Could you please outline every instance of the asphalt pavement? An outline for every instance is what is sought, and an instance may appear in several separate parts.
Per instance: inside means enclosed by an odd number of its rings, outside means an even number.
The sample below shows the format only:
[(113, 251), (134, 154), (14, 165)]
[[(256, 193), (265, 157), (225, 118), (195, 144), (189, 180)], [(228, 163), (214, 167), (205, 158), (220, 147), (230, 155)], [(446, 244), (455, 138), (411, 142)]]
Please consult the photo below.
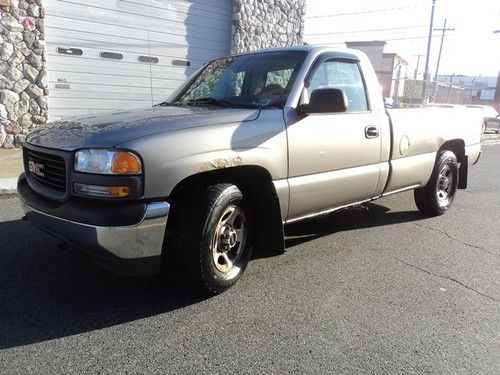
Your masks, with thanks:
[(296, 373), (300, 374), (377, 373), (500, 374), (500, 167), (500, 145), (486, 145), (480, 163), (470, 170), (469, 189), (459, 191), (452, 209), (443, 217), (427, 218), (417, 212), (410, 192), (391, 196), (360, 208), (344, 211), (317, 220), (291, 225), (286, 228), (288, 252), (279, 256), (257, 255), (238, 284), (222, 295), (202, 300), (171, 281), (156, 277), (131, 279), (117, 276), (101, 269), (75, 249), (58, 246), (59, 242), (23, 221), (18, 199), (14, 196), (0, 197), (0, 374), (105, 373)]

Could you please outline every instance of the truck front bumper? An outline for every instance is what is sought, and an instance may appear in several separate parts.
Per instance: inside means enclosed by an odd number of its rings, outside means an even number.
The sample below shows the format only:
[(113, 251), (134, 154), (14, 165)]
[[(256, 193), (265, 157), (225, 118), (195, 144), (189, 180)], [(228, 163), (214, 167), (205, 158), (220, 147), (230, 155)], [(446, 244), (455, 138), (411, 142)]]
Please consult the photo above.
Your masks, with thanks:
[[(163, 244), (170, 205), (166, 202), (153, 202), (119, 207), (121, 218), (130, 211), (130, 217), (135, 217), (139, 214), (137, 222), (120, 225), (116, 225), (112, 222), (107, 223), (101, 222), (97, 225), (87, 221), (92, 221), (92, 217), (102, 217), (108, 215), (110, 221), (113, 215), (108, 212), (118, 208), (114, 206), (101, 206), (90, 203), (63, 207), (65, 203), (55, 206), (31, 190), (27, 184), (25, 176), (21, 175), (18, 182), (18, 190), (26, 217), (36, 226), (46, 232), (62, 239), (86, 252), (91, 254), (97, 262), (119, 274), (138, 276), (158, 274), (160, 270)], [(74, 217), (82, 217), (84, 222), (77, 221)], [(86, 215), (85, 210), (93, 210), (92, 214)], [(96, 210), (102, 210), (101, 216)]]

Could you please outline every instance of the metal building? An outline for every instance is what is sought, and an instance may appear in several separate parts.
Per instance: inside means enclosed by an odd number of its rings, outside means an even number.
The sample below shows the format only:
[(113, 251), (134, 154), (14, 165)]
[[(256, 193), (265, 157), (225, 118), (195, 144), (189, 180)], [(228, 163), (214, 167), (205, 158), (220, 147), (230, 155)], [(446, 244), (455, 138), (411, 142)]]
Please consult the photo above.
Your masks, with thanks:
[(45, 29), (49, 98), (49, 118), (53, 120), (74, 115), (146, 106), (165, 100), (171, 91), (208, 60), (229, 54), (231, 41), (232, 0), (192, 0), (188, 2), (181, 0), (47, 0), (45, 4), (46, 14)]

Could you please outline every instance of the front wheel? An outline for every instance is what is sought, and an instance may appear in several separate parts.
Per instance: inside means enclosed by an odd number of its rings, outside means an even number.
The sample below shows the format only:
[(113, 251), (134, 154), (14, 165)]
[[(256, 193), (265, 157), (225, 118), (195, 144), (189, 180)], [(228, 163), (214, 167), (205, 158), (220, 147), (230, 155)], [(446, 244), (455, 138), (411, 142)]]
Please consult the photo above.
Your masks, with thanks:
[(175, 250), (175, 265), (181, 276), (193, 286), (204, 294), (218, 294), (229, 288), (239, 280), (249, 261), (251, 253), (251, 244), (253, 228), (253, 220), (252, 213), (244, 196), (237, 186), (224, 183), (201, 188), (193, 192), (180, 203), (179, 214), (175, 222), (176, 239)]
[(450, 151), (441, 151), (438, 155), (431, 177), (426, 186), (414, 190), (414, 196), (415, 202), (419, 210), (424, 213), (433, 216), (437, 216), (443, 214), (450, 208), (455, 196), (458, 184), (458, 166), (457, 159), (454, 153)]

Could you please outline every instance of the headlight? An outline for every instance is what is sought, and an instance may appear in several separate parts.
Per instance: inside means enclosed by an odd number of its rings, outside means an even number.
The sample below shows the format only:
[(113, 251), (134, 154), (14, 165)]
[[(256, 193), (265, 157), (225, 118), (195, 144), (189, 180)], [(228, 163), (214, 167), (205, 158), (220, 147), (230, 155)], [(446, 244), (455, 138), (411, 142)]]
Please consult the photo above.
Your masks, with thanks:
[(74, 169), (79, 172), (101, 174), (140, 174), (142, 171), (142, 164), (138, 156), (130, 152), (118, 150), (96, 149), (84, 149), (76, 152), (75, 157)]

